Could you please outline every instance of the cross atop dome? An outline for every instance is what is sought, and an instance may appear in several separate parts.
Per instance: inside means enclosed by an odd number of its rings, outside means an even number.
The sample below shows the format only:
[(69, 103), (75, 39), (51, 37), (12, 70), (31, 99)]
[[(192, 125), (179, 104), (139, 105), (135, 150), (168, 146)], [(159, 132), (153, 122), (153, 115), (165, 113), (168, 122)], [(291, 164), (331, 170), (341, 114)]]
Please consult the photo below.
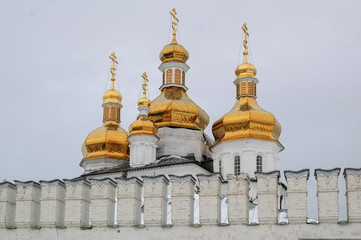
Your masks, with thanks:
[(176, 26), (178, 25), (179, 19), (176, 17), (177, 13), (175, 8), (173, 8), (171, 12), (170, 10), (170, 13), (172, 17), (172, 24), (173, 34), (173, 38), (171, 43), (176, 44), (177, 44), (176, 35), (176, 30), (177, 32)]

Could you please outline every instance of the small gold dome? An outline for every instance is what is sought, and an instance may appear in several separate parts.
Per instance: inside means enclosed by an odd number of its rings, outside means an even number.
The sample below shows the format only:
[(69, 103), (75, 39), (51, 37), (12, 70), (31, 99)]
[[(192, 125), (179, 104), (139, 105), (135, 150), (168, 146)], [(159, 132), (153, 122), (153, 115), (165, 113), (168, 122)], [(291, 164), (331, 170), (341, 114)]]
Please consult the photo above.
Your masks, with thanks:
[(249, 63), (248, 64), (247, 54), (248, 56), (248, 52), (246, 49), (243, 54), (244, 55), (244, 59), (242, 64), (241, 64), (236, 68), (235, 73), (237, 77), (237, 78), (250, 77), (255, 77), (257, 72), (255, 66)]
[(82, 151), (84, 156), (84, 160), (94, 159), (99, 158), (107, 158), (118, 159), (129, 160), (129, 143), (127, 139), (128, 135), (126, 131), (121, 127), (120, 127), (118, 123), (114, 121), (106, 121), (104, 125), (96, 129), (89, 134), (86, 139)]
[(213, 146), (221, 142), (246, 139), (257, 139), (274, 141), (278, 142), (281, 131), (281, 126), (273, 114), (266, 111), (261, 108), (253, 97), (240, 97), (233, 108), (220, 119), (213, 124), (212, 131), (215, 139), (215, 143)]
[(237, 78), (250, 77), (255, 77), (257, 72), (255, 67), (254, 66), (254, 65), (248, 63), (244, 63), (242, 64), (241, 64), (236, 68), (235, 73), (237, 77)]
[(155, 136), (157, 133), (157, 129), (154, 125), (147, 117), (148, 116), (141, 116), (134, 122), (133, 122), (129, 128), (129, 136), (140, 135), (148, 135)]
[(154, 123), (157, 128), (164, 127), (178, 127), (182, 128), (195, 129), (203, 131), (207, 126), (209, 122), (209, 117), (207, 113), (194, 102), (190, 99), (183, 88), (175, 87), (168, 87), (163, 89), (160, 95), (155, 99), (151, 103), (149, 114), (149, 119)]
[(138, 104), (139, 107), (147, 107), (149, 108), (151, 104), (150, 100), (145, 97), (144, 97), (140, 99), (139, 99), (137, 104)]
[(175, 42), (173, 42), (170, 44), (165, 46), (160, 53), (159, 57), (160, 59), (163, 63), (170, 62), (178, 62), (185, 63), (189, 57), (189, 54), (187, 50), (181, 45)]
[(103, 97), (103, 102), (106, 103), (116, 103), (121, 104), (122, 99), (122, 95), (116, 90), (112, 88), (112, 89), (109, 90), (105, 92), (104, 96)]

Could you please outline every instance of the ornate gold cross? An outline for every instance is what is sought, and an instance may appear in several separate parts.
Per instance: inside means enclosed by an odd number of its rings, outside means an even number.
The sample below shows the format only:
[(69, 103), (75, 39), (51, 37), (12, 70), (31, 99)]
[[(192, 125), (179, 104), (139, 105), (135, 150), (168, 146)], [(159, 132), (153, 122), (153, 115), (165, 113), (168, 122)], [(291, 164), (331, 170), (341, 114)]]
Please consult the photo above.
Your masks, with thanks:
[(177, 43), (176, 38), (176, 29), (177, 31), (176, 27), (179, 21), (180, 20), (176, 17), (177, 13), (175, 8), (173, 8), (172, 11), (170, 11), (171, 16), (173, 17), (172, 21), (173, 37), (172, 43)]
[(247, 52), (248, 46), (247, 47), (248, 40), (247, 42), (247, 37), (249, 37), (248, 29), (246, 23), (244, 23), (242, 27), (242, 29), (244, 32), (244, 36), (243, 45), (245, 49), (245, 52)]
[(112, 61), (112, 66), (110, 70), (110, 71), (112, 75), (111, 79), (112, 83), (111, 89), (114, 89), (114, 85), (115, 77), (116, 73), (114, 72), (116, 71), (115, 64), (118, 64), (118, 61), (116, 60), (117, 58), (115, 54), (115, 52), (113, 52), (109, 57)]
[(144, 72), (141, 77), (145, 80), (144, 81), (142, 85), (143, 91), (143, 98), (146, 98), (147, 84), (147, 82), (150, 80), (148, 80), (146, 72)]

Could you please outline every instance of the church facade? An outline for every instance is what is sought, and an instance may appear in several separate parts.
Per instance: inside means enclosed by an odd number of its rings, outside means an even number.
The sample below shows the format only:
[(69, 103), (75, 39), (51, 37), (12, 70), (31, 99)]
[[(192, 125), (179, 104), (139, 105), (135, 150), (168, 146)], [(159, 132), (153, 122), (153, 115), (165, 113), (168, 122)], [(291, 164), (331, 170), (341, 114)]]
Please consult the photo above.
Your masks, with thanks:
[(316, 169), (314, 173), (317, 180), (318, 212), (318, 222), (307, 219), (307, 181), (311, 173), (308, 169), (284, 172), (288, 185), (280, 183), (279, 154), (284, 148), (280, 141), (281, 125), (273, 114), (261, 108), (257, 102), (257, 87), (256, 68), (248, 60), (248, 27), (244, 24), (243, 61), (235, 70), (235, 105), (211, 126), (214, 139), (203, 132), (210, 122), (208, 114), (187, 95), (188, 50), (178, 43), (176, 33), (178, 21), (177, 14), (174, 8), (171, 12), (172, 18), (173, 40), (162, 49), (159, 56), (161, 62), (159, 69), (162, 73), (159, 96), (150, 101), (147, 96), (148, 77), (143, 73), (143, 95), (138, 101), (139, 114), (127, 131), (121, 126), (122, 94), (114, 88), (117, 60), (115, 53), (111, 54), (111, 88), (103, 95), (103, 125), (88, 134), (82, 146), (83, 158), (80, 163), (85, 172), (80, 176), (70, 179), (34, 182), (0, 182), (0, 239), (166, 239), (170, 238), (185, 239), (361, 239), (361, 169), (345, 169), (347, 208), (347, 222), (338, 222), (338, 177), (341, 169)]

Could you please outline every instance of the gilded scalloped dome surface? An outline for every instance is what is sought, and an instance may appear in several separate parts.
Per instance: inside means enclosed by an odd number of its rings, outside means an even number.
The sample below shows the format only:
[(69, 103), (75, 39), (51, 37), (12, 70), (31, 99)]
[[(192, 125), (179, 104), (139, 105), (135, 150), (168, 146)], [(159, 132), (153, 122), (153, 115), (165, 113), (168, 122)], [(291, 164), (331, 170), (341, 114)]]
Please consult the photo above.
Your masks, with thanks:
[(267, 140), (278, 141), (281, 131), (281, 126), (272, 113), (267, 112), (261, 108), (253, 97), (240, 97), (233, 108), (220, 119), (214, 123), (212, 129), (215, 140), (215, 144), (225, 141), (246, 139), (250, 138)]
[(173, 87), (167, 87), (169, 88), (164, 88), (159, 96), (151, 102), (149, 114), (149, 119), (154, 123), (157, 128), (164, 127), (177, 127), (193, 129), (201, 130), (203, 131), (207, 126), (209, 122), (209, 118), (208, 114), (189, 98), (183, 88)]
[(126, 131), (117, 124), (116, 123), (106, 122), (104, 125), (96, 129), (89, 134), (86, 139), (85, 142), (86, 151), (82, 151), (87, 155), (84, 155), (84, 160), (99, 158), (108, 158), (129, 160), (129, 143), (127, 139), (128, 135)]
[(129, 134), (130, 136), (139, 135), (148, 135), (155, 136), (157, 133), (157, 127), (156, 129), (152, 121), (148, 120), (146, 116), (141, 116), (134, 122), (133, 122), (129, 128)]
[(163, 63), (172, 61), (185, 63), (189, 57), (189, 53), (188, 52), (183, 46), (178, 44), (179, 43), (172, 43), (170, 44), (165, 46), (160, 53), (159, 57), (160, 59)]
[(111, 90), (106, 91), (103, 97), (103, 102), (106, 103), (118, 103), (120, 104), (122, 100), (122, 96), (118, 91), (114, 89), (109, 89)]

